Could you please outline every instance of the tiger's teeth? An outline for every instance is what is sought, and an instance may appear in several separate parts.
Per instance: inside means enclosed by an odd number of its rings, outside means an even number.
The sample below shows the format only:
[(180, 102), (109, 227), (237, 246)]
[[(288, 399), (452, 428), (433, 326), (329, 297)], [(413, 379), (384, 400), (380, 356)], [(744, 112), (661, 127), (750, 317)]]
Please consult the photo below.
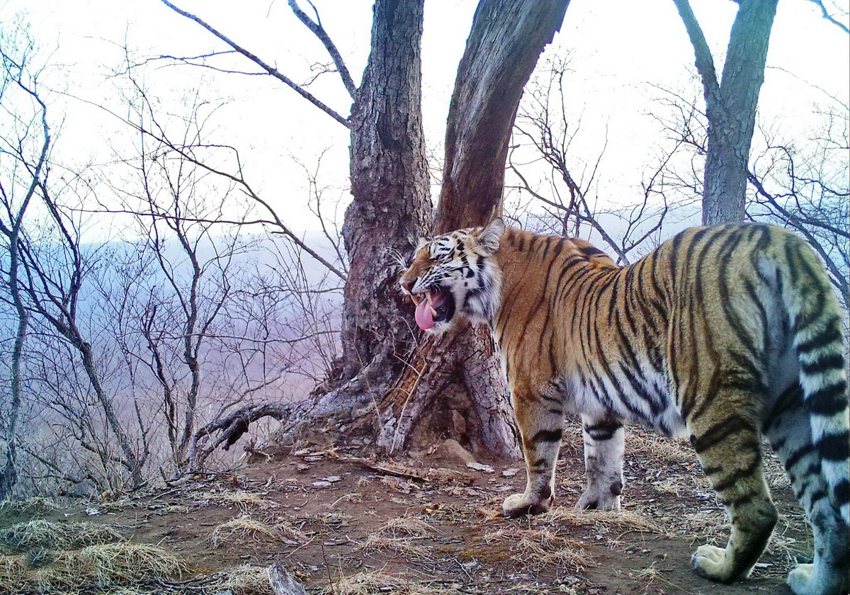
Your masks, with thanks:
[(410, 296), (415, 305), (418, 306), (421, 300), (414, 294), (410, 294)]
[(437, 312), (432, 306), (430, 309), (433, 316), (438, 316)]

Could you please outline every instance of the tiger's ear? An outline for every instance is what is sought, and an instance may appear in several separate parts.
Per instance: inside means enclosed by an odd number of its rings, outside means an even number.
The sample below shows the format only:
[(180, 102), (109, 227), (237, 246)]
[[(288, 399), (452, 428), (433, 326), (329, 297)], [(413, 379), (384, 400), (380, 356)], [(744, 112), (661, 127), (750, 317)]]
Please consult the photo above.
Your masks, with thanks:
[(505, 230), (505, 225), (503, 221), (500, 217), (496, 217), (482, 230), (478, 238), (479, 245), (485, 249), (490, 254), (495, 253), (499, 248), (501, 238)]

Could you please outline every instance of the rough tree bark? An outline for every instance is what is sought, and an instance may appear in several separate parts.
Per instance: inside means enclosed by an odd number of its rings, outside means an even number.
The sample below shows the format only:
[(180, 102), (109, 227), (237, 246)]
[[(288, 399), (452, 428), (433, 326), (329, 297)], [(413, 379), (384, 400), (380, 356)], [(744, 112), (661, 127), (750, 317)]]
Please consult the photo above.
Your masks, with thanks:
[[(355, 93), (351, 117), (344, 122), (351, 131), (351, 175), (353, 202), (346, 213), (343, 234), (351, 264), (346, 281), (341, 341), (343, 353), (331, 375), (306, 403), (274, 407), (274, 415), (292, 422), (281, 431), (281, 439), (305, 427), (316, 428), (324, 418), (338, 432), (353, 421), (362, 430), (378, 433), (378, 441), (390, 451), (408, 446), (420, 427), (454, 434), (496, 456), (510, 456), (518, 453), (510, 406), (492, 343), (485, 331), (463, 332), (418, 344), (419, 337), (413, 321), (413, 308), (396, 287), (402, 258), (411, 255), (419, 239), (430, 230), (432, 222), (421, 115), (421, 81), (420, 52), (423, 0), (379, 0), (375, 1), (370, 58), (360, 86)], [(481, 0), (459, 71), (449, 119), (443, 189), (435, 224), (437, 231), (487, 223), (501, 208), (507, 148), (519, 100), (540, 53), (559, 28), (569, 0)], [(201, 21), (162, 0), (179, 13), (193, 19), (276, 77), (281, 74)], [(246, 407), (221, 421), (228, 427), (251, 417)]]
[(740, 0), (738, 12), (732, 27), (721, 78), (718, 82), (713, 58), (700, 26), (687, 0), (674, 0), (695, 51), (696, 65), (703, 84), (708, 125), (708, 146), (704, 174), (703, 207), (703, 223), (707, 225), (744, 220), (749, 155), (754, 128), (759, 94), (763, 82), (769, 40), (778, 0)]
[(331, 417), (337, 427), (366, 403), (378, 401), (398, 376), (416, 339), (409, 322), (413, 312), (396, 287), (400, 255), (412, 252), (419, 238), (429, 230), (431, 209), (421, 112), (421, 42), (424, 0), (376, 0), (374, 10), (371, 51), (361, 85), (356, 91), (349, 123), (351, 132), (350, 163), (353, 201), (344, 215), (343, 236), (351, 262), (345, 285), (341, 339), (342, 353), (329, 379), (314, 391), (314, 399), (296, 408), (289, 418), (300, 424), (315, 425), (317, 418)]
[(340, 380), (355, 378), (368, 364), (381, 362), (377, 367), (398, 368), (392, 357), (407, 353), (412, 338), (407, 317), (403, 316), (405, 304), (396, 288), (398, 255), (411, 253), (419, 237), (428, 231), (431, 207), (421, 110), (421, 65), (420, 46), (423, 22), (423, 0), (378, 0), (375, 4), (370, 58), (360, 86), (357, 90), (349, 123), (351, 131), (350, 162), (353, 200), (346, 213), (342, 232), (350, 261), (349, 273), (345, 284), (342, 335), (343, 354), (340, 363)]
[[(443, 184), (434, 228), (438, 234), (462, 227), (484, 225), (501, 212), (505, 167), (510, 136), (522, 92), (544, 47), (550, 42), (562, 23), (569, 0), (550, 2), (531, 2), (519, 0), (483, 0), (478, 6), (464, 55), (460, 63), (448, 119)], [(390, 451), (406, 446), (422, 423), (427, 423), (440, 433), (450, 434), (476, 451), (499, 457), (517, 457), (518, 438), (497, 353), (485, 328), (470, 329), (465, 325), (455, 333), (437, 338), (429, 338), (422, 343), (395, 389), (386, 395), (379, 408), (382, 425), (379, 439)], [(424, 418), (428, 412), (435, 413), (430, 420)]]

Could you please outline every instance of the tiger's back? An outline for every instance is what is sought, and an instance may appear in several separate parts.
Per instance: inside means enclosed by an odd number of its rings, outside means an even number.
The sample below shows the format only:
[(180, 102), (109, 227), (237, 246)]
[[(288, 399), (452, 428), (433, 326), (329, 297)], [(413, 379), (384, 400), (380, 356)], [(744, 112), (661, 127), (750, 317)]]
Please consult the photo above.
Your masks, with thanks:
[(440, 304), (449, 303), (453, 321), (454, 312), (490, 322), (499, 345), (523, 441), (528, 477), (527, 490), (504, 501), (506, 516), (542, 512), (550, 506), (554, 488), (554, 469), (566, 411), (582, 414), (588, 485), (578, 504), (585, 508), (619, 508), (622, 487), (623, 421), (642, 424), (666, 435), (688, 435), (706, 472), (732, 518), (732, 534), (725, 550), (703, 545), (693, 557), (696, 571), (721, 583), (746, 577), (765, 547), (777, 517), (762, 474), (760, 438), (766, 436), (784, 464), (816, 534), (814, 564), (799, 566), (788, 578), (796, 594), (836, 595), (845, 588), (848, 565), (848, 402), (839, 308), (821, 264), (809, 246), (784, 229), (761, 225), (736, 225), (692, 229), (681, 233), (636, 264), (621, 268), (587, 242), (506, 229), (499, 220), (486, 228), (463, 230), (439, 237), (441, 250), (421, 249), (401, 284), (414, 295), (424, 290)]

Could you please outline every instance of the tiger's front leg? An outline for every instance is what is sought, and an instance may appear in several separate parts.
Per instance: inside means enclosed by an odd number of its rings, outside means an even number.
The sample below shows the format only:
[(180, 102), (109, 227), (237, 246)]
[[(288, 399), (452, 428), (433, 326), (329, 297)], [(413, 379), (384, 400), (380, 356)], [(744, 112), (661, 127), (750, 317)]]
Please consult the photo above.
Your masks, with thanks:
[(527, 485), (524, 493), (511, 495), (503, 502), (503, 512), (506, 517), (517, 517), (529, 514), (539, 514), (547, 511), (552, 504), (554, 489), (554, 473), (563, 431), (564, 417), (561, 401), (545, 395), (535, 394), (529, 391), (518, 391), (515, 387), (511, 393), (516, 417), (521, 434), (527, 473)]
[(607, 416), (582, 415), (587, 486), (575, 507), (582, 509), (619, 510), (623, 481), (624, 430), (622, 424), (618, 419)]

